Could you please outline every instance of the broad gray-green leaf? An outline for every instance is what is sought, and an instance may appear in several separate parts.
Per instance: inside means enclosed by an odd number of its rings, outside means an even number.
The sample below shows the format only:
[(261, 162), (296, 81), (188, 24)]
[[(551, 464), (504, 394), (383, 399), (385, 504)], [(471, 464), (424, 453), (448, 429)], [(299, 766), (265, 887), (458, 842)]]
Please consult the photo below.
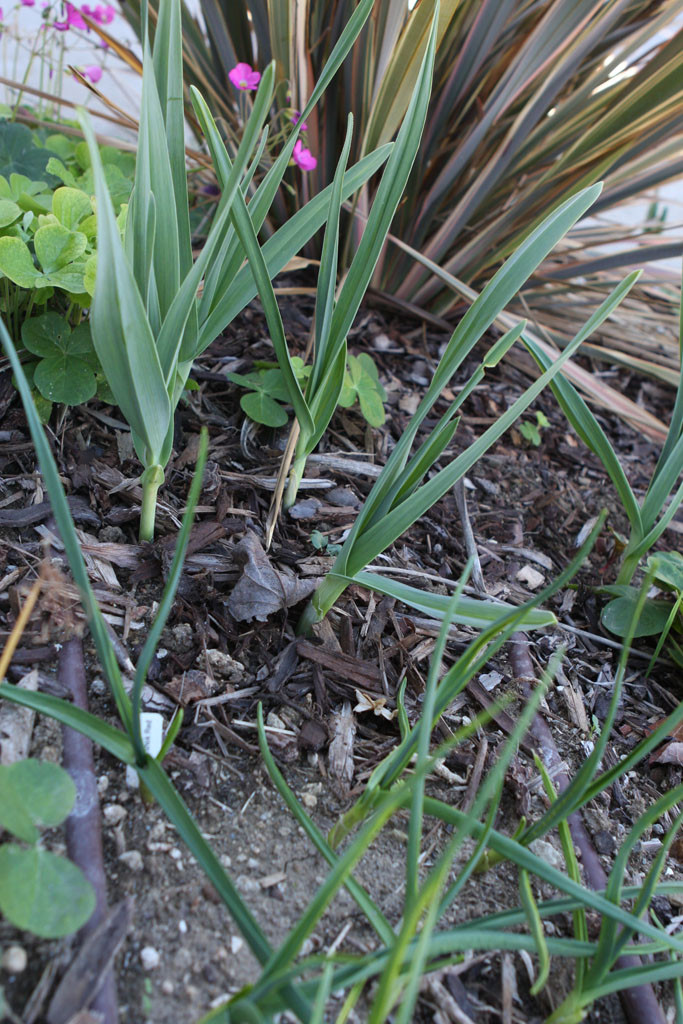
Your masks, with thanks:
[(12, 764), (0, 766), (0, 825), (25, 842), (34, 843), (39, 837), (38, 829), (52, 827), (61, 823), (70, 812), (76, 797), (76, 790), (70, 775), (57, 764), (33, 759), (26, 759)]
[(123, 249), (113, 209), (107, 190), (98, 149), (90, 122), (86, 115), (81, 115), (81, 124), (89, 146), (95, 178), (98, 215), (98, 270), (91, 319), (93, 342), (104, 372), (121, 411), (137, 436), (145, 443), (147, 465), (158, 464), (171, 419), (171, 406), (160, 365), (154, 337), (150, 328), (144, 305)]
[(25, 850), (14, 844), (6, 844), (0, 847), (0, 910), (8, 920), (18, 928), (46, 938), (55, 938), (74, 933), (88, 921), (95, 907), (95, 895), (92, 886), (78, 867), (64, 858), (55, 855), (38, 846)]

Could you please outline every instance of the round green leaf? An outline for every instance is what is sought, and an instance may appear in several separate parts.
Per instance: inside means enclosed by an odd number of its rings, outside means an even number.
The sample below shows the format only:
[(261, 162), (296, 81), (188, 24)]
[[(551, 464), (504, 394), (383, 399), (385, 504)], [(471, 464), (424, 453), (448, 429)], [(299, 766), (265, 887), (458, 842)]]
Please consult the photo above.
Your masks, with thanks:
[(251, 392), (242, 396), (240, 403), (241, 407), (248, 417), (258, 423), (271, 427), (281, 427), (287, 423), (288, 417), (284, 408), (265, 394), (261, 392)]
[(82, 232), (70, 230), (61, 224), (47, 224), (36, 231), (34, 238), (35, 251), (44, 274), (52, 274), (64, 268), (69, 264), (80, 258), (85, 252), (87, 244), (87, 238)]
[(23, 345), (32, 353), (44, 357), (54, 356), (57, 352), (67, 350), (72, 333), (69, 325), (63, 316), (54, 312), (49, 312), (37, 317), (30, 318), (23, 323), (21, 332)]
[(382, 426), (385, 421), (385, 410), (380, 396), (374, 387), (369, 388), (359, 387), (358, 392), (358, 398), (362, 415), (370, 426), (377, 428)]
[(6, 844), (0, 847), (0, 910), (9, 921), (17, 927), (45, 938), (56, 938), (73, 933), (85, 924), (92, 914), (95, 906), (94, 890), (82, 872), (76, 865), (37, 846), (25, 850), (13, 844)]
[(673, 551), (671, 552), (659, 553), (649, 559), (648, 566), (655, 562), (658, 564), (655, 573), (655, 579), (658, 584), (661, 583), (681, 593), (683, 592), (683, 555), (677, 552)]
[(90, 197), (78, 189), (67, 187), (61, 187), (56, 190), (53, 196), (52, 211), (62, 226), (71, 231), (77, 228), (81, 221), (86, 217), (92, 215), (92, 203)]
[(0, 228), (4, 228), (12, 224), (21, 217), (22, 212), (19, 206), (9, 199), (0, 199)]
[(97, 388), (94, 370), (81, 358), (72, 356), (66, 353), (58, 353), (42, 360), (36, 369), (34, 376), (34, 383), (43, 396), (53, 402), (58, 402), (70, 405), (78, 405), (87, 401), (95, 395)]
[(34, 843), (39, 837), (38, 828), (52, 827), (61, 823), (68, 815), (75, 801), (76, 791), (71, 777), (59, 765), (34, 759), (29, 759), (0, 766), (0, 825), (24, 841)]
[(33, 288), (40, 284), (45, 283), (43, 276), (34, 266), (33, 259), (27, 245), (19, 238), (12, 236), (2, 236), (0, 240), (0, 272), (21, 288)]
[[(639, 593), (634, 587), (633, 594), (617, 598), (609, 602), (602, 611), (601, 622), (609, 631), (620, 637), (626, 636), (634, 613)], [(642, 610), (634, 632), (634, 637), (640, 637), (654, 635), (660, 635), (665, 627), (672, 607), (666, 602), (647, 600)]]

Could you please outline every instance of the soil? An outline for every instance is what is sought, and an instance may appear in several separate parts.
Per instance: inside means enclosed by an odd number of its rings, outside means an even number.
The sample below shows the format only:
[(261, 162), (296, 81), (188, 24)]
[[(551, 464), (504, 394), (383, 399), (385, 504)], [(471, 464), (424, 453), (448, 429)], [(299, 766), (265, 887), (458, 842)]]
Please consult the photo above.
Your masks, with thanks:
[[(172, 613), (149, 674), (148, 705), (169, 716), (182, 703), (186, 718), (165, 767), (271, 941), (278, 944), (302, 913), (327, 869), (276, 793), (257, 752), (256, 703), (263, 701), (272, 749), (291, 787), (324, 832), (359, 793), (371, 770), (397, 743), (396, 690), (405, 675), (408, 717), (417, 719), (437, 629), (402, 605), (352, 586), (309, 642), (295, 640), (302, 597), (333, 562), (310, 538), (315, 529), (333, 545), (342, 539), (388, 453), (408, 421), (447, 338), (419, 323), (367, 308), (348, 339), (351, 352), (371, 351), (388, 394), (386, 425), (370, 429), (356, 408), (337, 412), (291, 512), (280, 516), (268, 558), (273, 570), (302, 585), (296, 603), (274, 610), (264, 622), (240, 620), (244, 607), (232, 596), (243, 574), (245, 531), (261, 541), (286, 433), (255, 426), (245, 418), (226, 372), (248, 372), (256, 361), (273, 357), (256, 303), (200, 358), (194, 375), (199, 387), (177, 411), (175, 451), (161, 498), (155, 543), (140, 545), (136, 536), (139, 494), (127, 430), (116, 409), (95, 404), (53, 416), (48, 433), (89, 559), (90, 576), (123, 651), (135, 662), (161, 594), (192, 473), (200, 425), (210, 429), (210, 456), (186, 568)], [(535, 634), (531, 653), (539, 674), (558, 645), (568, 646), (563, 668), (543, 710), (570, 774), (582, 763), (607, 710), (620, 647), (600, 625), (597, 587), (615, 579), (618, 536), (627, 522), (602, 467), (568, 428), (550, 394), (544, 394), (523, 419), (534, 422), (537, 409), (549, 420), (536, 447), (514, 427), (475, 467), (465, 484), (467, 504), (488, 594), (518, 604), (571, 561), (581, 532), (605, 506), (610, 522), (574, 584), (550, 603), (561, 624)], [(145, 803), (118, 763), (99, 750), (95, 767), (101, 801), (109, 901), (134, 898), (133, 924), (115, 961), (121, 1022), (188, 1024), (259, 975), (257, 965), (215, 893), (158, 808)], [(0, 377), (0, 638), (6, 639), (43, 558), (52, 559), (53, 578), (21, 639), (9, 679), (38, 669), (40, 686), (55, 689), (56, 649), (79, 616), (57, 575), (63, 565), (20, 403), (5, 372)], [(416, 1021), (456, 1020), (439, 1001), (444, 986), (476, 1024), (542, 1021), (572, 986), (570, 969), (556, 962), (548, 989), (534, 999), (524, 958), (476, 954), (457, 977), (453, 971), (422, 991)], [(450, 493), (379, 560), (403, 581), (445, 593), (467, 559), (455, 497)], [(607, 754), (613, 764), (680, 701), (680, 675), (664, 655), (646, 675), (652, 647), (637, 642)], [(645, 763), (587, 808), (584, 818), (606, 872), (637, 815), (682, 778), (679, 765)], [(44, 1019), (50, 991), (74, 956), (74, 942), (35, 940), (0, 921), (0, 947), (19, 942), (29, 953), (26, 971), (0, 977), (8, 1005), (23, 1024)], [(365, 857), (356, 874), (393, 924), (401, 917), (407, 818), (397, 814)], [(522, 358), (493, 369), (464, 406), (463, 417), (445, 461), (462, 450), (506, 409), (528, 382)], [(497, 720), (457, 748), (432, 791), (455, 806), (471, 797), (471, 780), (485, 739), (483, 772), (494, 762), (506, 735)], [(452, 922), (519, 905), (517, 872), (505, 864), (472, 880), (452, 910)], [(373, 936), (349, 895), (342, 891), (315, 931), (305, 951), (326, 951), (338, 938), (350, 953), (373, 949)], [(532, 761), (521, 749), (509, 772), (496, 828), (512, 834), (522, 812), (532, 820), (542, 809)], [(601, 410), (600, 418), (638, 495), (645, 491), (658, 451), (616, 418)], [(450, 731), (482, 710), (476, 692), (518, 695), (505, 649), (491, 661), (478, 689), (462, 693), (444, 715), (443, 730)], [(673, 395), (665, 386), (585, 364), (667, 421)], [(329, 743), (344, 705), (356, 721), (352, 778), (347, 780), (329, 757)], [(309, 297), (283, 298), (283, 317), (293, 352), (303, 353), (312, 321)], [(117, 717), (86, 634), (91, 709), (114, 724)], [(61, 728), (37, 718), (30, 745), (33, 756), (61, 760)], [(643, 878), (667, 821), (652, 827), (630, 862), (630, 880)], [(588, 1021), (621, 1021), (617, 998), (593, 1006)], [(426, 870), (437, 858), (447, 831), (435, 824), (427, 840)], [(451, 664), (474, 634), (463, 626), (449, 645), (445, 664)], [(53, 971), (33, 1016), (25, 1008), (45, 969)], [(681, 912), (673, 900), (657, 899), (657, 915), (666, 925)], [(683, 525), (679, 515), (659, 545), (678, 550)], [(683, 879), (683, 867), (672, 855), (665, 870), (667, 880)], [(512, 1015), (503, 1009), (502, 993), (510, 988), (510, 963), (514, 974)], [(58, 830), (48, 835), (49, 848), (64, 851), (63, 837)], [(665, 984), (657, 991), (663, 1007), (672, 1005), (672, 991)], [(463, 386), (475, 364), (470, 360), (451, 386)], [(507, 707), (514, 720), (520, 701)], [(537, 897), (552, 895), (539, 883)]]

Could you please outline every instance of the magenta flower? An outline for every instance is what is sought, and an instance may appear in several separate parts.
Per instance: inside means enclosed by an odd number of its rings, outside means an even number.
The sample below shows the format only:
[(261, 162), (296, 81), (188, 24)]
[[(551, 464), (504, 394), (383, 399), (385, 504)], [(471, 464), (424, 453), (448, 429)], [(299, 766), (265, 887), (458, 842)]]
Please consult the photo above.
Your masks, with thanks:
[(87, 78), (94, 84), (100, 81), (103, 73), (102, 68), (97, 65), (91, 65), (83, 68), (81, 72), (83, 76)]
[(317, 159), (311, 154), (310, 150), (304, 147), (299, 139), (295, 144), (293, 151), (293, 160), (302, 171), (312, 171), (317, 165)]
[(114, 19), (116, 12), (115, 8), (111, 5), (98, 5), (94, 10), (93, 15), (94, 19), (101, 25), (110, 24)]
[(253, 69), (249, 64), (240, 61), (229, 73), (229, 79), (236, 88), (243, 91), (252, 91), (257, 88), (261, 78), (261, 74)]
[(80, 12), (72, 3), (66, 3), (66, 16), (65, 20), (61, 22), (55, 21), (52, 26), (59, 31), (66, 31), (71, 27), (77, 28), (83, 30), (87, 29)]
[[(293, 110), (293, 115), (291, 120), (294, 125), (298, 125), (302, 114), (297, 110)], [(308, 124), (304, 122), (299, 126), (302, 131), (306, 131), (308, 128)]]
[(35, 0), (21, 0), (21, 5), (24, 6), (29, 7), (33, 7), (35, 4)]

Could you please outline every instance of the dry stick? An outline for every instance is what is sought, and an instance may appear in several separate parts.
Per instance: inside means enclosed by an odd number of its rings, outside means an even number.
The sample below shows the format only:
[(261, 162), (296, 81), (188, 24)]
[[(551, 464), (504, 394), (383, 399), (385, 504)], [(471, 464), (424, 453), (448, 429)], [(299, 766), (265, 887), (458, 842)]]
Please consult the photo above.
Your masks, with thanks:
[[(624, 1012), (630, 1024), (666, 1024), (666, 1020), (651, 985), (647, 984), (622, 990), (619, 994)], [(605, 890), (607, 879), (579, 810), (568, 816), (568, 822), (573, 841), (579, 851), (587, 883), (593, 890)], [(567, 789), (570, 781), (561, 759), (548, 724), (540, 714), (536, 714), (529, 730), (529, 735), (537, 745), (539, 755), (560, 793)], [(522, 684), (522, 693), (527, 700), (531, 698), (536, 680), (533, 664), (529, 652), (529, 642), (524, 634), (517, 632), (511, 637), (509, 645), (510, 662), (515, 676)], [(634, 955), (624, 955), (617, 962), (618, 967), (624, 969), (642, 965), (641, 959)]]
[[(63, 763), (76, 785), (77, 799), (73, 810), (66, 822), (67, 851), (70, 859), (80, 867), (93, 886), (96, 897), (96, 906), (92, 916), (79, 933), (82, 945), (107, 916), (106, 876), (104, 866), (99, 799), (95, 775), (92, 742), (82, 734), (67, 727), (63, 727)], [(75, 637), (64, 642), (59, 655), (58, 668), (59, 678), (71, 692), (75, 706), (87, 711), (88, 707), (86, 679), (81, 638)], [(91, 1009), (102, 1015), (102, 1024), (118, 1024), (118, 1006), (114, 973), (111, 967), (105, 974), (98, 992), (91, 1004)]]

